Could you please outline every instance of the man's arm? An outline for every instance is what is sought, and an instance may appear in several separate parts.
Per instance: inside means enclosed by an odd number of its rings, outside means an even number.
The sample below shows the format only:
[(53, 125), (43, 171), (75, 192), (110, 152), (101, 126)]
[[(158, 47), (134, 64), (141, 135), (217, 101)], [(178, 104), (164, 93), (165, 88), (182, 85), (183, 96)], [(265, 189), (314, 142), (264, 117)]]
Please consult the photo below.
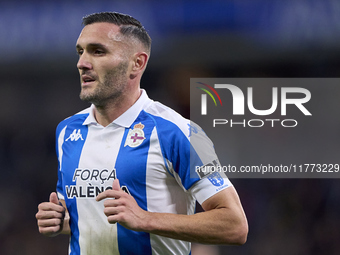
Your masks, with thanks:
[(108, 221), (113, 224), (118, 222), (125, 227), (137, 231), (142, 231), (181, 240), (210, 244), (231, 244), (240, 245), (246, 242), (248, 231), (248, 223), (238, 196), (234, 187), (230, 187), (212, 196), (203, 203), (202, 208), (206, 211), (192, 215), (184, 215), (165, 213), (155, 213), (146, 211), (140, 208), (134, 198), (120, 189), (118, 180), (115, 179), (112, 190), (108, 190), (98, 195), (97, 201), (107, 198), (116, 198), (104, 200), (104, 212), (108, 218)]
[(69, 222), (70, 218), (69, 213), (66, 206), (65, 200), (59, 200), (65, 209), (65, 218), (64, 216), (62, 231), (61, 229), (60, 234), (64, 234), (69, 235), (71, 234)]
[(39, 232), (44, 235), (52, 237), (62, 233), (63, 234), (70, 234), (69, 219), (69, 215), (67, 210), (66, 205), (64, 200), (58, 200), (57, 194), (53, 191), (50, 196), (49, 202), (44, 202), (38, 205), (38, 211), (36, 216)]

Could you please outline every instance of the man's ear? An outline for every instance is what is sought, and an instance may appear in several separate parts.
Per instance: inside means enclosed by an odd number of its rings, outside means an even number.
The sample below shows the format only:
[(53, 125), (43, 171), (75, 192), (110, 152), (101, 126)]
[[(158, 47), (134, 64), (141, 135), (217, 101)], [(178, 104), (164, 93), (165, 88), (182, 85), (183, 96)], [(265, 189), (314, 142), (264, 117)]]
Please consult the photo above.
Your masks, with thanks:
[(133, 64), (131, 71), (131, 75), (133, 79), (135, 77), (139, 74), (142, 74), (144, 71), (146, 67), (149, 57), (149, 56), (147, 53), (143, 52), (139, 52), (134, 55)]

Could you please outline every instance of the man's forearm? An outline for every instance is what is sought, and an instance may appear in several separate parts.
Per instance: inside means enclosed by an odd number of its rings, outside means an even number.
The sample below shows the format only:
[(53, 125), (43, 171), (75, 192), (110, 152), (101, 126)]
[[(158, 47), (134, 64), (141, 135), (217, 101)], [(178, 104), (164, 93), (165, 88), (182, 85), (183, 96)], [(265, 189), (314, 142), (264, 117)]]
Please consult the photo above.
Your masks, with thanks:
[(145, 223), (144, 227), (146, 232), (171, 238), (184, 240), (186, 241), (210, 244), (230, 244), (239, 245), (246, 242), (248, 231), (248, 224), (243, 209), (233, 188), (229, 190), (217, 195), (214, 199), (219, 200), (218, 196), (223, 196), (227, 192), (233, 196), (234, 196), (236, 202), (232, 204), (232, 207), (221, 205), (214, 208), (210, 208), (209, 202), (215, 203), (215, 201), (210, 201), (202, 205), (206, 211), (192, 215), (183, 215), (163, 213), (151, 213), (150, 211), (145, 219)]
[(63, 227), (60, 233), (60, 234), (64, 234), (69, 235), (71, 234), (69, 223), (69, 217), (65, 216), (63, 224)]
[(147, 221), (145, 227), (146, 232), (171, 238), (194, 242), (210, 244), (226, 244), (239, 245), (245, 243), (248, 229), (247, 225), (245, 221), (236, 217), (230, 217), (228, 209), (224, 208), (220, 208), (205, 212), (199, 213), (192, 215), (183, 215), (160, 213), (150, 213), (150, 216)]
[(70, 218), (69, 214), (66, 208), (67, 208), (66, 205), (65, 200), (59, 200), (61, 204), (62, 204), (65, 209), (65, 216), (63, 222), (62, 231), (61, 229), (60, 234), (64, 234), (69, 235), (71, 234), (69, 222)]
[[(118, 223), (124, 227), (136, 231), (141, 231), (181, 240), (211, 244), (241, 244), (245, 243), (248, 232), (248, 224), (240, 201), (235, 189), (231, 186), (217, 193), (204, 201), (202, 205), (204, 212), (191, 215), (183, 215), (179, 214), (151, 212), (143, 210), (132, 196), (121, 190), (118, 180), (115, 180), (111, 189), (105, 191), (99, 194), (96, 199), (99, 202), (105, 199), (104, 203), (104, 213), (107, 217), (109, 223), (113, 224)], [(106, 199), (108, 198), (116, 198), (114, 199)]]

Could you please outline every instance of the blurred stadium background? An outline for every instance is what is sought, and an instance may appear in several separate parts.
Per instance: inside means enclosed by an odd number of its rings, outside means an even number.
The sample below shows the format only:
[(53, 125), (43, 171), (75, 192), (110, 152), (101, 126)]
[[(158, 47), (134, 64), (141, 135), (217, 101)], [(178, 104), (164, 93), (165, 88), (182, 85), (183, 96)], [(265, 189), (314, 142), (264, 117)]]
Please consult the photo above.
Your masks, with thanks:
[[(0, 253), (6, 255), (67, 254), (68, 237), (47, 238), (40, 235), (36, 226), (35, 215), (39, 203), (47, 200), (51, 191), (55, 189), (57, 177), (57, 162), (54, 149), (54, 131), (59, 121), (88, 106), (78, 99), (79, 81), (76, 65), (77, 59), (75, 43), (82, 28), (80, 19), (87, 14), (100, 11), (116, 11), (130, 14), (140, 20), (148, 30), (153, 40), (153, 48), (148, 68), (142, 80), (142, 87), (147, 89), (150, 97), (172, 107), (185, 116), (189, 118), (189, 89), (190, 77), (340, 77), (340, 0), (276, 0), (204, 1), (200, 0), (144, 1), (75, 1), (1, 0), (0, 5), (0, 71), (1, 75), (0, 96), (0, 164), (1, 168), (0, 189), (1, 204), (0, 215)], [(206, 254), (260, 255), (300, 254), (304, 255), (339, 254), (340, 250), (340, 179), (236, 179), (232, 180), (238, 191), (248, 218), (250, 230), (247, 243), (241, 247), (219, 246), (193, 246), (193, 255)], [(340, 139), (338, 131), (336, 137), (321, 133), (324, 139)], [(340, 88), (329, 92), (329, 96), (340, 96)]]

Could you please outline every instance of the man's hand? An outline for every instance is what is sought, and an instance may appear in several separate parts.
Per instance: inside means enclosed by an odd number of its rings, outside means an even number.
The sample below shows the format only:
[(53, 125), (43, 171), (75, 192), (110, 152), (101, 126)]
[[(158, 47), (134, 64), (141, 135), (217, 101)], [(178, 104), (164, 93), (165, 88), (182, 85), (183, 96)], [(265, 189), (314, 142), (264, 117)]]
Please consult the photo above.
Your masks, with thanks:
[(63, 226), (63, 223), (65, 215), (65, 209), (61, 204), (58, 199), (57, 194), (53, 191), (50, 195), (49, 202), (45, 202), (38, 205), (38, 211), (36, 215), (37, 222), (39, 229), (40, 233), (50, 237), (58, 235), (62, 230)]
[(110, 198), (104, 201), (104, 213), (107, 217), (109, 223), (114, 224), (117, 222), (126, 228), (137, 231), (143, 231), (143, 225), (145, 225), (149, 213), (141, 208), (139, 206), (134, 198), (130, 195), (123, 191), (120, 187), (119, 180), (115, 179), (112, 186), (112, 190), (107, 190), (99, 194), (96, 199), (98, 201), (108, 198)]

